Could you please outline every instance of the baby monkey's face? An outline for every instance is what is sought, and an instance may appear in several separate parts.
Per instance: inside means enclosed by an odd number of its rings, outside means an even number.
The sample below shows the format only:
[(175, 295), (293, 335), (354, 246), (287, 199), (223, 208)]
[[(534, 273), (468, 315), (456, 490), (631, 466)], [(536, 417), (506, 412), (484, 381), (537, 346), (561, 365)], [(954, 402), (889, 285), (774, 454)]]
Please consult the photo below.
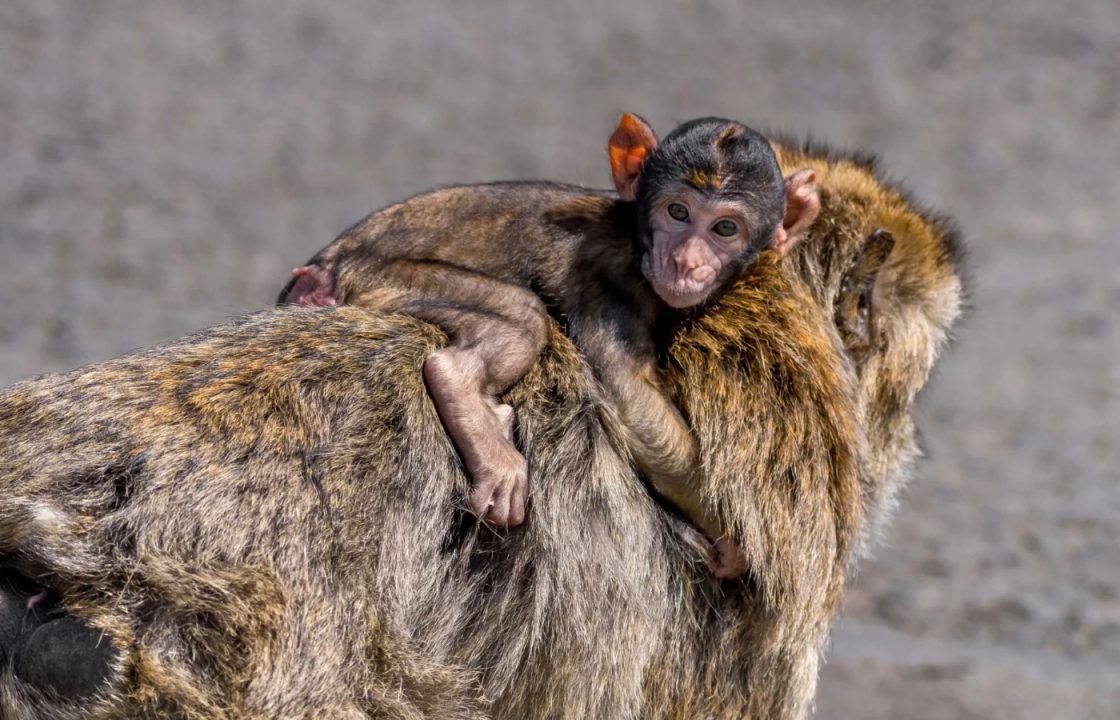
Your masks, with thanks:
[(701, 304), (730, 277), (736, 264), (744, 259), (750, 233), (748, 218), (741, 205), (731, 200), (712, 198), (697, 190), (683, 186), (660, 197), (651, 205), (649, 222), (653, 241), (642, 260), (642, 271), (660, 298), (672, 308), (686, 308)]

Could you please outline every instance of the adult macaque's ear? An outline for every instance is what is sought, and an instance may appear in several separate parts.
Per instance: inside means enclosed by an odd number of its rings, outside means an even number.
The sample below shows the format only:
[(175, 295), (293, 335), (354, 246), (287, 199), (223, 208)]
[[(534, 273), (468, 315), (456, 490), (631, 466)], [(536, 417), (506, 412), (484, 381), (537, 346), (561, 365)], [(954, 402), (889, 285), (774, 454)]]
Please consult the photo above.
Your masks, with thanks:
[(862, 249), (842, 278), (836, 305), (836, 319), (846, 346), (851, 351), (858, 351), (870, 342), (871, 318), (874, 312), (874, 288), (881, 270), (886, 263), (895, 245), (895, 238), (886, 228), (879, 228), (870, 235)]
[(635, 201), (638, 181), (644, 162), (657, 146), (657, 139), (653, 131), (646, 122), (634, 114), (624, 113), (621, 118), (618, 127), (610, 138), (608, 147), (613, 180), (619, 196), (626, 201)]
[(788, 252), (797, 242), (802, 234), (812, 225), (820, 211), (820, 202), (815, 173), (812, 169), (801, 169), (789, 176), (785, 181), (786, 194), (784, 216), (781, 224), (776, 230), (771, 244), (772, 248), (782, 254)]

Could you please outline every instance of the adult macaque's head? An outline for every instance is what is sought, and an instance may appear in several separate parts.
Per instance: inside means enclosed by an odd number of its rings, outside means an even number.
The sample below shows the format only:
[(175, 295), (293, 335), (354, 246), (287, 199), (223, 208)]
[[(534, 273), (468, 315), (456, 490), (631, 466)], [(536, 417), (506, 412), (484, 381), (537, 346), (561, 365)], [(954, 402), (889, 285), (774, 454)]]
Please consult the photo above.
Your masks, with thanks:
[(641, 269), (660, 298), (674, 309), (701, 305), (759, 252), (768, 247), (785, 254), (815, 219), (820, 207), (813, 170), (802, 169), (783, 179), (771, 144), (761, 134), (737, 122), (715, 118), (695, 119), (676, 128), (659, 144), (650, 126), (636, 115), (624, 114), (609, 143), (612, 174), (620, 199), (638, 202), (640, 232), (645, 248)]

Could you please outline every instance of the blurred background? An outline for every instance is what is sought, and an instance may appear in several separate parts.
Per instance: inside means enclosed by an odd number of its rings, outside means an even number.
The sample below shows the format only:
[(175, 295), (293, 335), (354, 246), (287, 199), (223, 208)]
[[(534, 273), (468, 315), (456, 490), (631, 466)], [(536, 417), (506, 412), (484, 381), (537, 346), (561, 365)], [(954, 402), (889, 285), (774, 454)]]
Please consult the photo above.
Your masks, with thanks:
[(922, 399), (919, 419), (928, 453), (876, 558), (862, 566), (835, 634), (816, 717), (865, 719), (1110, 718), (1120, 717), (1120, 333), (1120, 2), (1031, 0), (668, 2), (410, 3), (194, 0), (190, 2), (14, 0), (0, 8), (0, 383), (125, 353), (270, 304), (292, 268), (370, 210), (437, 184), (537, 176), (604, 187), (610, 180), (604, 146), (621, 110), (639, 112), (663, 132), (679, 121), (710, 113), (873, 151), (922, 199), (959, 217), (971, 247), (972, 309)]

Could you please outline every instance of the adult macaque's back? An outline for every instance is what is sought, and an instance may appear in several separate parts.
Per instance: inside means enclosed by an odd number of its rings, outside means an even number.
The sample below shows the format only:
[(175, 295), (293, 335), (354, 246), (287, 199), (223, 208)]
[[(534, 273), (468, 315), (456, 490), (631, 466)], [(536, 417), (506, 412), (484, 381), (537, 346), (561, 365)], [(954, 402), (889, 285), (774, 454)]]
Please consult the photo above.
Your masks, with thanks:
[[(346, 308), (265, 313), (147, 353), (17, 385), (0, 394), (0, 561), (22, 589), (0, 591), (0, 716), (5, 718), (282, 717), (544, 718), (803, 717), (813, 693), (819, 657), (863, 516), (879, 515), (915, 453), (910, 407), (957, 312), (960, 289), (950, 235), (858, 164), (783, 149), (793, 167), (813, 166), (821, 181), (824, 223), (783, 261), (761, 260), (698, 323), (676, 329), (666, 371), (700, 440), (710, 497), (752, 562), (749, 581), (718, 582), (695, 559), (690, 528), (654, 501), (619, 451), (619, 429), (568, 340), (553, 326), (544, 353), (510, 397), (522, 408), (523, 442), (535, 476), (532, 521), (504, 538), (465, 518), (467, 483), (421, 381), (420, 367), (443, 338), (423, 322)], [(12, 633), (7, 610), (38, 596), (36, 626)]]

